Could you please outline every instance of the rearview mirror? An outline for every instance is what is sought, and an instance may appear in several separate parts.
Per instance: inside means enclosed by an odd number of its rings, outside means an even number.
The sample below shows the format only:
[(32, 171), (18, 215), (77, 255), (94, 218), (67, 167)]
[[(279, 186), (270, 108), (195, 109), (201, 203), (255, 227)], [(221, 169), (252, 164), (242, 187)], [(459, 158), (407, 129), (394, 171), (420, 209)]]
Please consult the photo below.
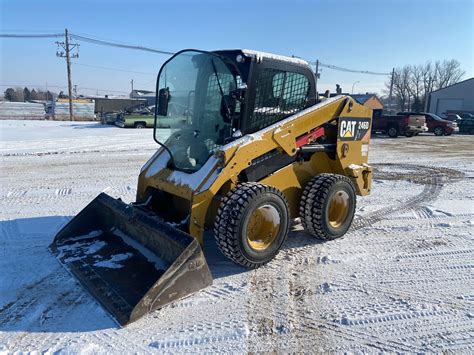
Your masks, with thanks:
[(170, 98), (169, 88), (167, 87), (159, 90), (158, 96), (158, 100), (157, 115), (163, 116), (167, 116), (168, 110), (168, 105)]

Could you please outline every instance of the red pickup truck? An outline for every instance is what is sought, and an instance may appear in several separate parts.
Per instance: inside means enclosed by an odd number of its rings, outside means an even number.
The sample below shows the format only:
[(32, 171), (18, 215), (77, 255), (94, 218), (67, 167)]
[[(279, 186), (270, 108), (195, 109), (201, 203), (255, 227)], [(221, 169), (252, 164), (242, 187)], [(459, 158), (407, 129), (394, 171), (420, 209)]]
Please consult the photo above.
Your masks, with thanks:
[(428, 132), (433, 133), (437, 136), (441, 136), (445, 135), (448, 136), (454, 133), (459, 132), (459, 128), (457, 123), (442, 118), (436, 115), (437, 114), (423, 112), (419, 113), (407, 112), (399, 112), (398, 115), (421, 115), (425, 117), (427, 126), (428, 128)]
[(402, 134), (408, 137), (411, 137), (420, 133), (428, 131), (426, 124), (425, 117), (422, 115), (405, 114), (401, 115), (383, 115), (378, 117), (374, 117), (372, 121), (372, 132), (378, 132), (386, 134), (391, 138), (395, 138)]

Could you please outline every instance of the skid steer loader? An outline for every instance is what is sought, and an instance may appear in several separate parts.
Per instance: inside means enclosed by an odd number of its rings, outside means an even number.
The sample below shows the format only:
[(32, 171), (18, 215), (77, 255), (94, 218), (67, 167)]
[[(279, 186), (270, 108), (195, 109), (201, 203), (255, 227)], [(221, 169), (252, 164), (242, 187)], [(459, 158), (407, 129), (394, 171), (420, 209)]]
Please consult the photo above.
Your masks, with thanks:
[(159, 146), (156, 152), (142, 168), (138, 178), (136, 202), (129, 205), (102, 193), (59, 231), (50, 247), (59, 260), (112, 315), (122, 325), (135, 321), (145, 314), (211, 285), (212, 277), (201, 248), (205, 229), (213, 229), (218, 248), (231, 260), (249, 268), (258, 268), (274, 258), (287, 237), (292, 219), (299, 217), (306, 231), (316, 237), (328, 240), (343, 236), (350, 227), (354, 214), (357, 196), (370, 194), (372, 169), (367, 165), (372, 111), (345, 95), (319, 99), (315, 87), (315, 77), (308, 63), (303, 60), (247, 50), (226, 50), (210, 52), (195, 50), (183, 50), (163, 64), (158, 74), (154, 137)]

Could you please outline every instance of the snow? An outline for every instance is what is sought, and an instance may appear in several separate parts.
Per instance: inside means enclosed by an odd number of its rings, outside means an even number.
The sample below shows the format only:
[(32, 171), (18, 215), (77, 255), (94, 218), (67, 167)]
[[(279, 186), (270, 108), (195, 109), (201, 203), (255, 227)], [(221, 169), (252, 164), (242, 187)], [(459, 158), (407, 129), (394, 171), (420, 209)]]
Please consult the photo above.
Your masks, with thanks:
[(103, 260), (95, 263), (94, 266), (116, 269), (122, 268), (123, 266), (120, 262), (128, 259), (134, 255), (130, 253), (126, 253), (124, 254), (116, 254), (111, 257), (111, 259), (107, 260)]
[[(1, 121), (0, 129), (0, 353), (173, 353), (248, 352), (426, 353), (436, 352), (473, 353), (473, 275), (474, 175), (473, 136), (436, 137), (427, 133), (413, 138), (372, 139), (368, 163), (375, 169), (371, 195), (357, 200), (356, 216), (351, 229), (343, 238), (323, 243), (305, 234), (297, 220), (293, 225), (289, 237), (276, 259), (258, 270), (248, 270), (234, 264), (222, 255), (213, 241), (212, 233), (206, 233), (204, 250), (215, 284), (198, 293), (153, 313), (121, 329), (103, 309), (58, 262), (47, 248), (57, 231), (102, 191), (131, 203), (135, 198), (137, 177), (141, 168), (158, 149), (150, 130), (127, 130), (87, 123), (35, 121)], [(101, 246), (84, 236), (75, 241), (92, 253)], [(120, 267), (128, 254), (115, 254), (105, 266)]]
[(256, 57), (258, 61), (262, 61), (263, 58), (267, 58), (272, 59), (289, 62), (302, 65), (308, 65), (308, 62), (302, 59), (293, 57), (289, 57), (270, 53), (258, 51), (247, 49), (243, 49), (242, 52), (246, 55)]
[(154, 264), (157, 270), (165, 270), (171, 265), (164, 260), (141, 244), (129, 237), (124, 233), (118, 229), (113, 229), (112, 232), (117, 236), (121, 238), (124, 242), (138, 251), (142, 255), (150, 262)]

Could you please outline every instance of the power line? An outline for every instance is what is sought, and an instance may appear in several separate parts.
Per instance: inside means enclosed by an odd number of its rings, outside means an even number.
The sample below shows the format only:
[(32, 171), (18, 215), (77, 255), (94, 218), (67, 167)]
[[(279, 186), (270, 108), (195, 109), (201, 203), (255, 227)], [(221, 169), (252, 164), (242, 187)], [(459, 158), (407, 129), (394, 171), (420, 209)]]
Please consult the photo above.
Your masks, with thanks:
[[(70, 37), (77, 39), (75, 40), (83, 41), (95, 44), (120, 48), (123, 48), (146, 51), (161, 54), (172, 55), (176, 53), (168, 50), (156, 49), (147, 47), (121, 43), (93, 38), (74, 34), (70, 33)], [(370, 71), (366, 70), (359, 70), (351, 69), (325, 63), (319, 62), (319, 66), (335, 70), (346, 72), (365, 74), (374, 75), (390, 75), (390, 73), (386, 73)], [(8, 38), (43, 38), (62, 37), (62, 34), (0, 34), (0, 39), (1, 37)], [(311, 64), (316, 64), (316, 62), (312, 62)]]
[(56, 33), (58, 34), (0, 34), (0, 38), (55, 38), (62, 37), (65, 35), (61, 33)]
[[(150, 48), (151, 47), (140, 46), (109, 41), (78, 35), (70, 33), (69, 36), (77, 40), (87, 42), (94, 44), (114, 47), (146, 51), (160, 54), (171, 55), (175, 54), (175, 52), (167, 50), (158, 49)], [(55, 38), (62, 37), (65, 35), (61, 33), (47, 34), (21, 34), (7, 33), (5, 34), (0, 34), (0, 38)]]
[(175, 52), (165, 50), (157, 49), (141, 46), (126, 44), (96, 39), (79, 35), (71, 34), (71, 37), (77, 40), (83, 41), (95, 44), (108, 46), (122, 48), (138, 50), (146, 51), (156, 53), (162, 54), (171, 55), (175, 54)]
[[(33, 84), (0, 84), (1, 87), (9, 87), (13, 88), (17, 87), (44, 88), (48, 87), (49, 88), (66, 88), (69, 86), (61, 85), (57, 85), (43, 84), (39, 85)], [(118, 93), (129, 94), (129, 92), (116, 90), (106, 89), (92, 88), (80, 86), (78, 84), (77, 89), (88, 90), (98, 91), (105, 92), (114, 92)]]
[[(74, 38), (79, 41), (88, 42), (94, 44), (122, 48), (145, 51), (168, 55), (172, 55), (176, 53), (168, 50), (157, 49), (129, 44), (120, 43), (112, 41), (93, 38), (74, 34), (70, 34), (70, 37)], [(384, 76), (390, 75), (392, 73), (377, 72), (373, 71), (352, 69), (319, 62), (319, 66), (329, 69), (345, 72), (373, 75)], [(0, 34), (0, 38), (47, 38), (62, 37), (62, 34)], [(317, 62), (311, 62), (314, 66)], [(110, 68), (102, 67), (102, 69), (108, 69)], [(123, 70), (117, 69), (117, 71), (127, 71)], [(145, 73), (150, 75), (153, 73)], [(90, 64), (85, 66), (91, 66)], [(80, 65), (79, 63), (74, 63)], [(143, 74), (138, 72), (136, 73)]]
[[(378, 72), (363, 70), (350, 69), (338, 66), (327, 64), (320, 62), (319, 61), (319, 66), (322, 67), (335, 70), (346, 72), (356, 73), (374, 75), (381, 75), (386, 76), (392, 74), (390, 73), (386, 73)], [(316, 64), (316, 62), (312, 62), (312, 64)]]
[(107, 70), (124, 72), (140, 74), (147, 75), (151, 75), (156, 76), (157, 74), (158, 73), (144, 72), (138, 71), (134, 71), (123, 69), (107, 67), (94, 65), (82, 63), (74, 62), (71, 63), (75, 65), (90, 67)]
[(0, 84), (0, 86), (5, 87), (12, 87), (10, 88), (19, 87), (27, 87), (36, 88), (50, 87), (59, 88), (67, 88), (67, 86), (61, 85), (57, 85), (43, 84), (39, 85), (31, 84)]

